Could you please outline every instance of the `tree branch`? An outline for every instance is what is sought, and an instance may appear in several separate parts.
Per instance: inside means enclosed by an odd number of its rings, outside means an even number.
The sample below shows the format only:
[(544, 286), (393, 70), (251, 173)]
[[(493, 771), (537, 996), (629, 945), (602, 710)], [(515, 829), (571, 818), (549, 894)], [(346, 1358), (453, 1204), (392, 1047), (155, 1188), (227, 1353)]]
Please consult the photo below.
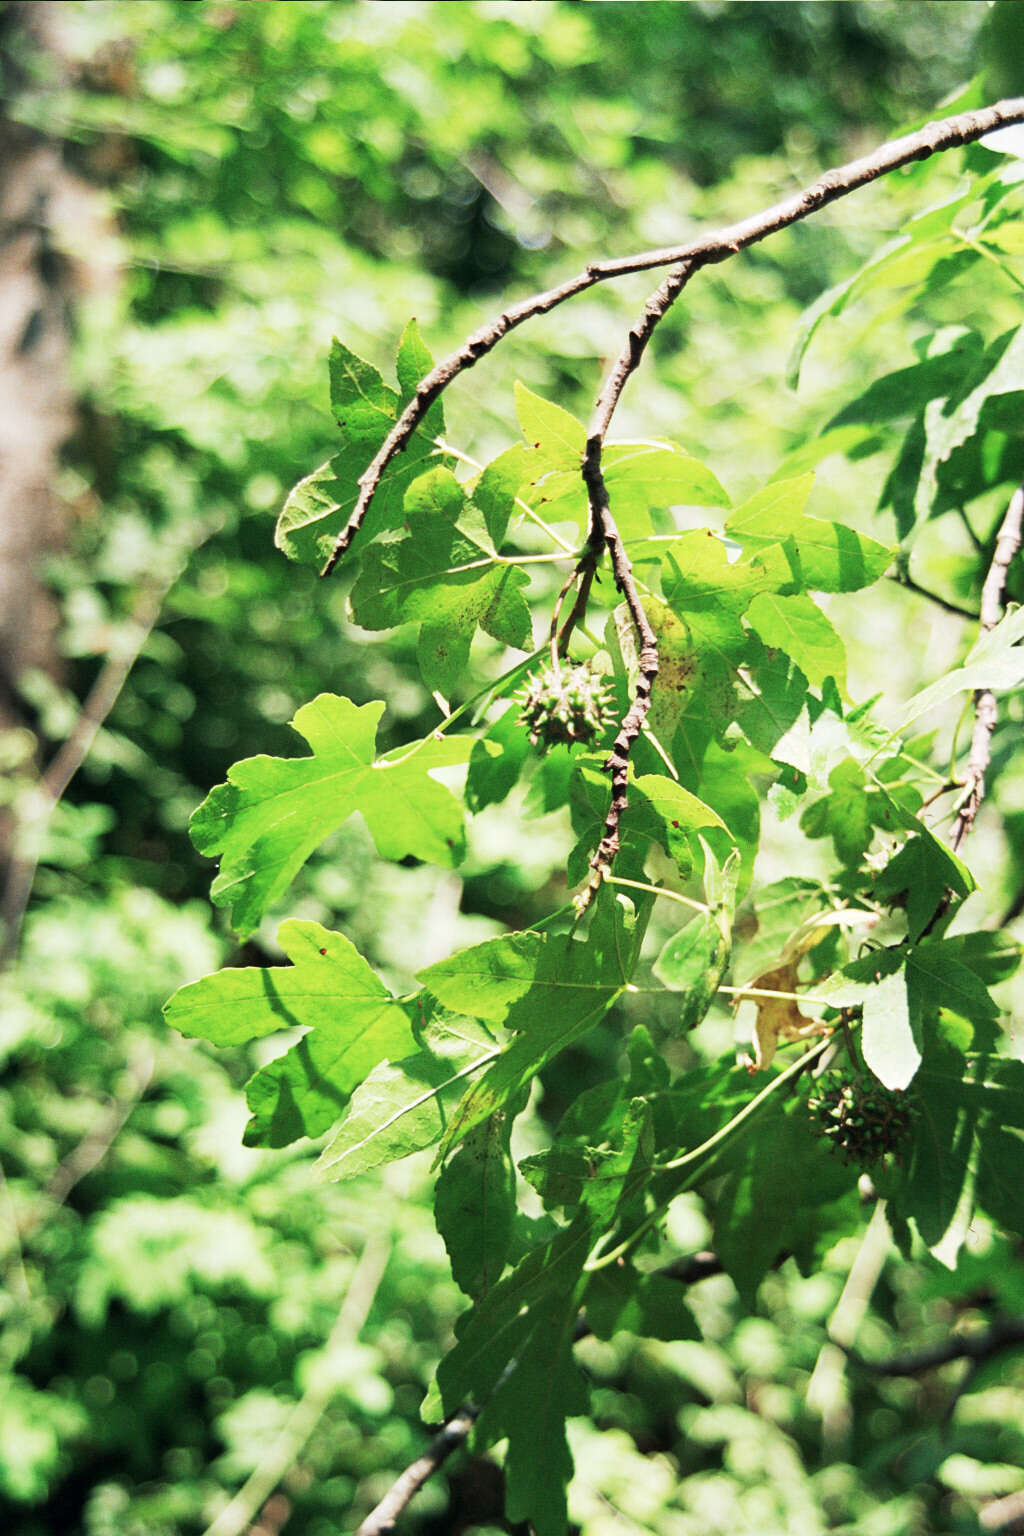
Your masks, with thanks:
[(451, 1418), (432, 1439), (425, 1453), (405, 1469), (383, 1498), (357, 1529), (355, 1536), (382, 1536), (394, 1530), (397, 1519), (416, 1493), (443, 1464), (448, 1457), (465, 1442), (479, 1413), (479, 1409), (467, 1407)]
[[(984, 798), (985, 778), (991, 755), (991, 737), (998, 719), (998, 708), (994, 693), (988, 689), (977, 689), (974, 695), (975, 721), (966, 772), (966, 790), (948, 839), (953, 851), (958, 852), (972, 828)], [(1024, 486), (1017, 486), (997, 535), (992, 560), (983, 585), (980, 608), (980, 633), (990, 632), (1002, 617), (1004, 595), (1009, 568), (1020, 547), (1024, 517)]]
[(936, 605), (945, 611), (956, 616), (973, 621), (977, 617), (972, 610), (921, 585), (904, 570), (897, 570), (888, 578), (904, 588)]
[(475, 331), (459, 349), (428, 372), (359, 481), (359, 494), (349, 520), (338, 536), (321, 574), (328, 576), (357, 535), (389, 462), (406, 446), (430, 406), (459, 375), (489, 353), (512, 329), (602, 282), (635, 272), (685, 264), (692, 270), (724, 260), (895, 169), (947, 149), (973, 142), (997, 128), (1024, 121), (1024, 98), (1018, 97), (930, 124), (840, 168), (827, 171), (815, 183), (755, 215), (696, 240), (627, 257), (589, 263), (578, 275), (503, 311), (493, 322)]
[(622, 594), (639, 638), (638, 678), (636, 690), (604, 766), (611, 778), (611, 799), (600, 841), (590, 861), (590, 878), (573, 902), (578, 916), (583, 914), (610, 869), (620, 845), (620, 823), (628, 801), (628, 771), (630, 754), (646, 720), (659, 664), (657, 639), (639, 597), (626, 550), (612, 513), (602, 467), (603, 446), (610, 423), (627, 381), (639, 365), (654, 330), (697, 268), (685, 262), (665, 279), (646, 304), (640, 321), (630, 330), (624, 348), (608, 376), (598, 398), (581, 467), (582, 476), (588, 492), (590, 528), (587, 553), (595, 562), (604, 548), (609, 552), (616, 586)]
[(1000, 1319), (983, 1331), (944, 1339), (934, 1346), (892, 1357), (883, 1361), (873, 1361), (865, 1358), (851, 1348), (841, 1345), (851, 1362), (874, 1375), (892, 1377), (919, 1375), (955, 1360), (964, 1359), (976, 1365), (1003, 1351), (1024, 1345), (1024, 1317)]

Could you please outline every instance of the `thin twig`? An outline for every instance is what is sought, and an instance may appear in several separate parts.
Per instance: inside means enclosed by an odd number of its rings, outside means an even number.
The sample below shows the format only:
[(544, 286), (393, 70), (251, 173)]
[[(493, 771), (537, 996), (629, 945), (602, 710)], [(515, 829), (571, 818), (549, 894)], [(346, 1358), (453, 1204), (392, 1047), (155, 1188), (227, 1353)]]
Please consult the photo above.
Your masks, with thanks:
[[(281, 1432), (244, 1484), (208, 1527), (203, 1536), (243, 1536), (261, 1508), (301, 1453), (336, 1392), (337, 1386), (328, 1369), (318, 1380), (314, 1371), (312, 1383), (290, 1414)], [(328, 1357), (339, 1345), (356, 1343), (365, 1324), (390, 1257), (391, 1243), (389, 1237), (368, 1238), (353, 1272), (345, 1297), (324, 1349)]]
[(375, 1508), (358, 1527), (355, 1536), (382, 1536), (394, 1530), (397, 1519), (414, 1496), (455, 1450), (465, 1443), (480, 1411), (474, 1408), (465, 1408), (448, 1421), (432, 1439), (426, 1451), (402, 1473)]
[(972, 621), (977, 617), (972, 610), (920, 584), (904, 570), (898, 570), (891, 573), (890, 578), (904, 588), (918, 595), (953, 615)]
[[(985, 777), (991, 758), (991, 738), (998, 719), (998, 708), (994, 692), (984, 687), (974, 692), (975, 721), (965, 778), (966, 790), (948, 839), (954, 852), (958, 852), (973, 826), (985, 795)], [(1004, 594), (1009, 568), (1020, 547), (1024, 517), (1024, 486), (1017, 486), (997, 535), (992, 559), (983, 586), (980, 608), (980, 631), (983, 635), (996, 627), (1002, 615)]]
[(544, 314), (596, 284), (635, 272), (685, 264), (694, 269), (722, 261), (893, 170), (946, 149), (973, 142), (997, 128), (1024, 121), (1024, 98), (1012, 98), (984, 108), (932, 123), (842, 167), (829, 170), (813, 184), (765, 210), (714, 233), (683, 244), (589, 264), (579, 275), (504, 310), (493, 322), (478, 329), (460, 348), (424, 375), (416, 391), (359, 481), (359, 495), (348, 521), (339, 534), (322, 574), (329, 575), (360, 529), (389, 462), (404, 449), (429, 408), (454, 379), (489, 353), (509, 332), (531, 318)]
[(22, 924), (29, 903), (45, 834), (57, 805), (88, 756), (160, 614), (167, 595), (193, 552), (214, 530), (207, 524), (198, 538), (191, 540), (164, 574), (146, 583), (139, 591), (127, 623), (110, 652), (80, 710), (69, 735), (30, 792), (28, 808), (15, 832), (14, 848), (0, 905), (3, 936), (0, 945), (0, 972), (7, 968), (17, 953)]

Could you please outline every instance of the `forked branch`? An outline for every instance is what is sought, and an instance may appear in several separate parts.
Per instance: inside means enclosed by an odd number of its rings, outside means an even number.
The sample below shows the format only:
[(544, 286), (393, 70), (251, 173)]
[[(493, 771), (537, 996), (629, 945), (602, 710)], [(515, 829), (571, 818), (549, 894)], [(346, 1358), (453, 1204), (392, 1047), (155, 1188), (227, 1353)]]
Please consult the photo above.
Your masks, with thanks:
[(893, 170), (944, 150), (973, 142), (996, 129), (1024, 121), (1024, 98), (1018, 97), (930, 124), (840, 168), (827, 171), (815, 183), (757, 214), (695, 240), (630, 256), (590, 263), (573, 278), (504, 310), (493, 322), (475, 331), (459, 349), (437, 365), (421, 380), (414, 395), (359, 480), (359, 494), (349, 520), (339, 534), (322, 574), (328, 576), (357, 535), (388, 464), (407, 444), (431, 405), (460, 374), (486, 356), (509, 332), (531, 318), (549, 312), (576, 295), (600, 283), (635, 272), (687, 264), (691, 271), (726, 259)]

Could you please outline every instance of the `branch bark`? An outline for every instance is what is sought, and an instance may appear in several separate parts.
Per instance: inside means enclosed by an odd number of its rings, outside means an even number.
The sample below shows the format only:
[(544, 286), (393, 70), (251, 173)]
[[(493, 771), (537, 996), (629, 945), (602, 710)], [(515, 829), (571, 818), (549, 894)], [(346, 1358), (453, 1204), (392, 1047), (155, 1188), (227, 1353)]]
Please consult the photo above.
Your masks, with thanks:
[(723, 261), (895, 169), (947, 149), (973, 142), (998, 128), (1024, 121), (1024, 96), (1001, 101), (991, 106), (934, 122), (844, 166), (827, 171), (815, 183), (767, 209), (699, 239), (622, 258), (589, 263), (581, 273), (502, 312), (494, 321), (473, 333), (462, 346), (423, 377), (416, 392), (359, 480), (359, 494), (348, 522), (341, 531), (321, 574), (328, 576), (357, 535), (389, 462), (405, 448), (430, 406), (457, 377), (489, 353), (512, 330), (532, 318), (547, 313), (578, 294), (602, 282), (636, 272), (686, 264), (691, 271)]
[(604, 549), (609, 551), (616, 587), (622, 593), (639, 639), (638, 676), (636, 690), (604, 766), (611, 779), (611, 800), (599, 843), (591, 858), (589, 879), (573, 903), (578, 916), (584, 912), (611, 868), (620, 845), (621, 820), (628, 803), (628, 771), (630, 754), (646, 720), (659, 664), (657, 638), (640, 600), (629, 559), (612, 513), (602, 467), (603, 447), (612, 418), (629, 377), (637, 370), (655, 329), (698, 267), (686, 261), (664, 280), (646, 304), (639, 322), (630, 330), (624, 347), (601, 389), (591, 424), (581, 468), (588, 495), (590, 518), (588, 555), (595, 563)]
[[(972, 829), (985, 795), (985, 778), (991, 755), (991, 738), (998, 719), (998, 708), (995, 695), (990, 689), (978, 689), (974, 695), (975, 721), (966, 772), (966, 789), (948, 839), (954, 852), (958, 852)], [(992, 560), (983, 586), (980, 608), (980, 633), (990, 632), (998, 623), (1003, 614), (1003, 600), (1009, 568), (1020, 547), (1024, 517), (1024, 486), (1017, 486), (997, 535)]]

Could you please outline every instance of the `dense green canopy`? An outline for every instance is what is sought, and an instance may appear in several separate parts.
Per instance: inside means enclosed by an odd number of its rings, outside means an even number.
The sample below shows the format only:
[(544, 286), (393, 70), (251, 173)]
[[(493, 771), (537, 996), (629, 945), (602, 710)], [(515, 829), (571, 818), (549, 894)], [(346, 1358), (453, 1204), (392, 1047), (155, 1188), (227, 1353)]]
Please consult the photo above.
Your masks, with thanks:
[[(0, 10), (10, 166), (0, 173), (0, 210), (34, 157), (49, 153), (39, 266), (70, 345), (46, 366), (74, 413), (47, 468), (61, 533), (14, 574), (58, 614), (30, 667), (4, 662), (0, 706), (8, 969), (0, 1034), (0, 1500), (12, 1536), (184, 1536), (353, 1530), (411, 1460), (446, 1414), (488, 1387), (480, 1444), (508, 1448), (509, 1510), (492, 1459), (453, 1459), (401, 1517), (408, 1532), (557, 1531), (563, 1473), (570, 1520), (588, 1536), (614, 1532), (975, 1533), (1024, 1489), (1024, 1378), (1015, 1355), (891, 1378), (847, 1361), (827, 1332), (877, 1361), (1024, 1314), (1020, 1261), (1021, 1042), (1012, 1029), (1022, 891), (1019, 615), (979, 640), (975, 619), (1010, 489), (1023, 478), (1019, 158), (978, 145), (904, 169), (697, 277), (661, 325), (617, 415), (605, 479), (650, 596), (663, 666), (623, 825), (622, 879), (671, 881), (702, 919), (601, 893), (585, 936), (556, 921), (600, 837), (609, 795), (602, 752), (559, 749), (537, 764), (513, 702), (589, 524), (578, 464), (592, 401), (657, 275), (601, 285), (516, 331), (435, 405), (377, 501), (358, 556), (320, 583), (315, 564), (356, 498), (355, 477), (429, 365), (511, 304), (604, 258), (680, 242), (753, 213), (925, 119), (1012, 93), (1022, 41), (1013, 6), (885, 0), (809, 3), (366, 0), (66, 0)], [(805, 954), (835, 1023), (855, 1021), (868, 1070), (927, 1111), (931, 1147), (877, 1173), (890, 1225), (864, 1211), (865, 1180), (827, 1144), (846, 1111), (823, 1082), (816, 1140), (796, 1099), (725, 1156), (697, 1193), (666, 1151), (702, 1153), (763, 1085), (734, 1061), (731, 992), (791, 992)], [(985, 807), (960, 858), (919, 812), (964, 760), (975, 688), (1001, 695)], [(611, 705), (624, 714), (640, 663), (606, 570), (585, 647), (609, 657)], [(640, 1268), (606, 1263), (593, 1241), (627, 1214), (650, 1229)], [(441, 717), (490, 696), (482, 736), (435, 733)], [(758, 1004), (758, 1065), (788, 1036)], [(877, 931), (851, 917), (871, 880)], [(645, 1197), (631, 1183), (645, 1158), (657, 1175)], [(449, 1155), (431, 1207), (436, 1143)], [(1024, 601), (1019, 565), (1002, 599)]]

